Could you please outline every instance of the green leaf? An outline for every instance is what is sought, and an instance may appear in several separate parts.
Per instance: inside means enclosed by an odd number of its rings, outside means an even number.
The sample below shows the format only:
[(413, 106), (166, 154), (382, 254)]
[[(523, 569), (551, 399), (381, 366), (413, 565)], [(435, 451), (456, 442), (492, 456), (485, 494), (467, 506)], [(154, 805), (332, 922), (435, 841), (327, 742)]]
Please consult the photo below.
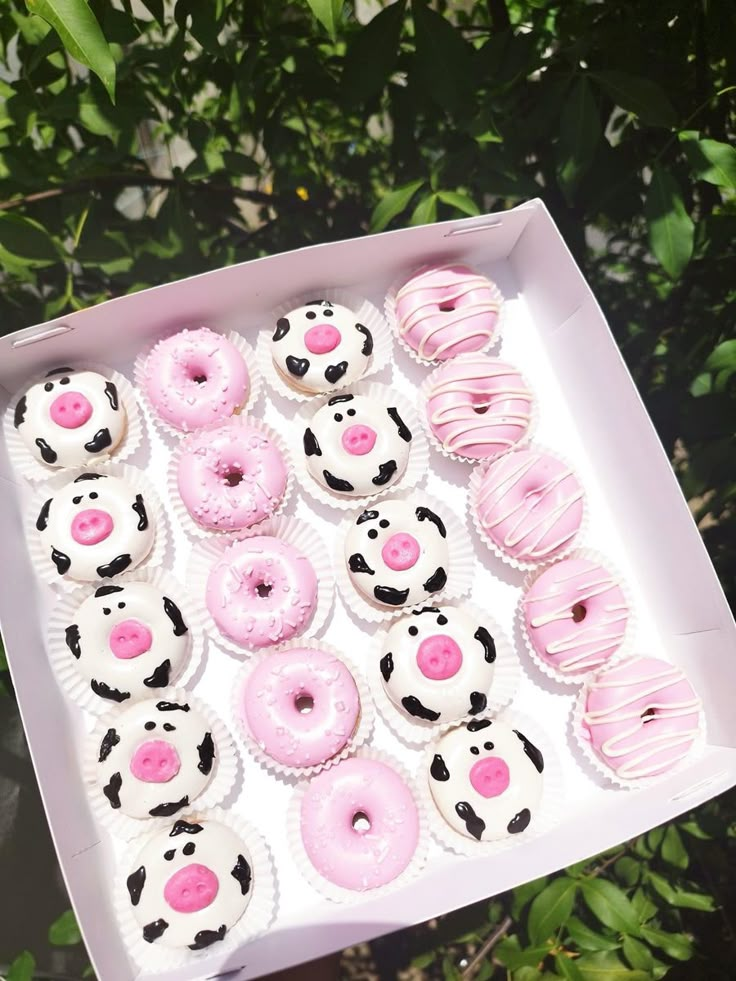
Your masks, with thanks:
[(670, 173), (659, 164), (655, 164), (645, 203), (645, 215), (649, 228), (649, 239), (653, 253), (671, 279), (678, 279), (692, 257), (694, 235), (694, 223), (685, 209), (679, 186)]
[(32, 981), (35, 968), (35, 959), (29, 951), (24, 951), (11, 963), (5, 976), (5, 981)]
[(475, 91), (471, 69), (474, 51), (463, 39), (460, 33), (446, 18), (422, 3), (414, 2), (412, 6), (416, 40), (416, 67), (422, 83), (430, 97), (441, 107), (453, 114), (472, 116), (475, 104)]
[(362, 103), (376, 94), (385, 84), (396, 64), (405, 11), (405, 0), (400, 0), (382, 10), (352, 38), (345, 55), (341, 86), (343, 97), (350, 103)]
[(689, 960), (693, 953), (691, 940), (683, 934), (675, 934), (644, 925), (642, 929), (642, 936), (652, 944), (662, 950), (669, 956), (678, 960)]
[(570, 917), (566, 925), (566, 929), (569, 937), (580, 950), (589, 951), (614, 950), (620, 948), (620, 943), (616, 940), (594, 931), (576, 917)]
[[(657, 912), (657, 906), (649, 899), (644, 890), (640, 888), (636, 890), (631, 899), (632, 906), (640, 923), (643, 923), (651, 919)], [(649, 876), (651, 880), (651, 873)]]
[(592, 74), (592, 76), (616, 104), (635, 115), (644, 123), (652, 126), (673, 127), (676, 123), (676, 113), (664, 90), (655, 82), (647, 78), (618, 71), (601, 71)]
[(409, 224), (413, 226), (426, 224), (430, 224), (436, 221), (437, 215), (437, 194), (431, 193), (419, 201), (410, 219)]
[(605, 879), (597, 878), (585, 880), (581, 882), (584, 898), (588, 906), (597, 918), (605, 925), (612, 929), (626, 932), (638, 937), (640, 930), (638, 918), (630, 901), (621, 889)]
[(706, 360), (705, 364), (705, 368), (710, 371), (731, 370), (736, 370), (736, 339), (730, 339), (720, 343), (711, 353)]
[(511, 915), (514, 920), (518, 920), (524, 907), (537, 895), (540, 893), (547, 883), (549, 877), (545, 876), (538, 879), (522, 884), (513, 890), (513, 896), (511, 908)]
[(26, 0), (26, 5), (31, 13), (36, 14), (49, 24), (58, 34), (70, 55), (93, 71), (100, 79), (109, 95), (111, 101), (115, 102), (115, 77), (116, 71), (114, 59), (96, 17), (85, 0)]
[(49, 234), (43, 226), (34, 220), (12, 212), (0, 213), (0, 250), (14, 260), (23, 264), (41, 266), (51, 264), (60, 261), (60, 251)]
[(462, 193), (454, 191), (439, 191), (437, 196), (442, 202), (451, 206), (470, 216), (476, 216), (480, 214), (480, 210), (470, 197)]
[(444, 956), (442, 963), (443, 981), (462, 981), (460, 971), (451, 960), (449, 956)]
[(544, 944), (521, 949), (519, 938), (515, 935), (501, 941), (494, 950), (494, 959), (510, 970), (516, 970), (524, 966), (533, 967), (540, 963), (550, 953), (550, 944)]
[[(662, 844), (662, 856), (665, 861), (679, 869), (687, 869), (689, 862), (689, 858), (677, 828), (673, 825), (669, 825), (666, 830)], [(734, 344), (736, 347), (736, 340)]]
[(571, 981), (583, 981), (583, 976), (573, 959), (561, 953), (555, 954), (555, 965), (560, 976)]
[(649, 981), (650, 977), (648, 973), (638, 970), (630, 970), (618, 956), (612, 952), (605, 951), (596, 953), (586, 954), (577, 959), (576, 965), (585, 981)]
[(648, 947), (639, 940), (634, 937), (624, 937), (622, 948), (624, 955), (633, 968), (647, 971), (651, 969), (654, 959), (652, 954)]
[(539, 981), (542, 977), (540, 971), (533, 967), (526, 966), (520, 968), (513, 973), (513, 981)]
[(628, 856), (624, 856), (614, 864), (614, 871), (617, 877), (623, 881), (626, 886), (633, 886), (638, 882), (641, 871), (641, 864), (634, 859)]
[(379, 232), (386, 228), (392, 219), (405, 210), (416, 191), (424, 185), (425, 181), (420, 179), (405, 184), (384, 195), (374, 210), (371, 218), (370, 227), (371, 232)]
[(675, 889), (672, 901), (672, 905), (681, 908), (686, 908), (709, 912), (715, 911), (716, 905), (714, 897), (709, 894), (688, 892), (680, 889)]
[(325, 28), (333, 40), (336, 36), (337, 26), (342, 12), (343, 4), (343, 0), (306, 0), (317, 19)]
[(699, 140), (692, 138), (692, 131), (685, 131), (678, 134), (694, 176), (698, 179), (723, 187), (736, 188), (736, 148), (728, 144), (710, 139)]
[(559, 136), (557, 146), (557, 170), (558, 180), (562, 188), (569, 192), (573, 190), (590, 167), (602, 135), (602, 130), (598, 110), (589, 81), (585, 76), (581, 76), (574, 83), (565, 101), (561, 115)]
[[(688, 834), (700, 840), (711, 840), (712, 836), (697, 824), (697, 819), (694, 818), (683, 822), (679, 825), (680, 829), (684, 831)], [(736, 343), (733, 350), (733, 356), (736, 360)]]
[(562, 876), (553, 880), (533, 901), (529, 912), (528, 925), (528, 933), (532, 943), (540, 943), (548, 938), (568, 919), (572, 912), (578, 881)]
[(437, 956), (435, 951), (426, 951), (413, 958), (411, 962), (411, 966), (420, 970), (425, 968), (434, 962)]
[(710, 393), (712, 388), (712, 377), (710, 373), (706, 372), (698, 375), (692, 382), (689, 388), (690, 394), (694, 397), (700, 397)]
[(80, 931), (74, 914), (72, 910), (66, 910), (49, 928), (48, 935), (48, 939), (51, 944), (55, 946), (72, 946), (80, 943), (82, 939)]

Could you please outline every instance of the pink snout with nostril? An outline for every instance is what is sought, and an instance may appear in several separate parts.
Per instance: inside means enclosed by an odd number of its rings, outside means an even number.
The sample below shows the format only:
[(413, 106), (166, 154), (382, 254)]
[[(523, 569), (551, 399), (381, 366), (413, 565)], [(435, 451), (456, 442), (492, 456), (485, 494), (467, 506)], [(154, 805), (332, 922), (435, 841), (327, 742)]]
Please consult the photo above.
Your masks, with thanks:
[(109, 637), (109, 644), (112, 654), (119, 659), (132, 659), (150, 650), (152, 643), (152, 634), (148, 627), (137, 619), (130, 619), (117, 623), (113, 628)]
[(142, 743), (136, 750), (130, 762), (130, 772), (139, 780), (146, 783), (166, 783), (175, 777), (180, 768), (180, 759), (175, 747), (167, 741), (154, 739)]
[(416, 656), (417, 665), (424, 676), (432, 680), (445, 680), (455, 675), (461, 667), (462, 661), (462, 653), (458, 644), (450, 636), (439, 634), (425, 638), (420, 644)]
[(177, 912), (184, 913), (192, 913), (197, 912), (211, 905), (218, 893), (219, 883), (216, 874), (205, 866), (197, 863), (193, 863), (180, 869), (170, 877), (164, 888), (164, 899), (171, 908)]
[(328, 323), (323, 323), (312, 326), (305, 332), (304, 339), (305, 346), (310, 353), (315, 354), (324, 354), (329, 353), (335, 349), (339, 344), (341, 340), (341, 335), (338, 328)]
[(351, 455), (364, 455), (370, 452), (373, 448), (376, 442), (377, 436), (376, 432), (368, 426), (355, 424), (349, 427), (342, 433), (342, 444), (344, 449)]
[(487, 757), (475, 763), (470, 772), (470, 781), (474, 789), (485, 798), (491, 798), (501, 795), (507, 788), (510, 781), (509, 768), (505, 761), (498, 757)]
[(382, 558), (387, 567), (395, 571), (404, 571), (414, 567), (420, 555), (420, 548), (416, 539), (408, 533), (396, 533), (390, 537), (383, 547), (382, 552)]
[(112, 518), (109, 513), (98, 509), (86, 509), (76, 514), (71, 525), (71, 535), (74, 541), (81, 545), (92, 546), (104, 540), (111, 534), (114, 526)]
[(52, 403), (49, 410), (52, 421), (56, 424), (67, 429), (76, 429), (85, 424), (90, 418), (93, 411), (91, 403), (83, 394), (74, 391), (70, 391), (57, 396)]

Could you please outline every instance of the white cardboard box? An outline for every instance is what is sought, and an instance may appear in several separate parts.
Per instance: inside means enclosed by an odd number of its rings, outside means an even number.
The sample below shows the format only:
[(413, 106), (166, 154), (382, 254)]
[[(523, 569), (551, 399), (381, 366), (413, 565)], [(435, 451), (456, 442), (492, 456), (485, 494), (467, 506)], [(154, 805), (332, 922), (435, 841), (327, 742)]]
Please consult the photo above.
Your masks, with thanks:
[[(541, 201), (533, 201), (509, 212), (323, 245), (215, 271), (125, 297), (0, 339), (0, 382), (3, 406), (27, 377), (42, 368), (78, 360), (102, 362), (130, 374), (136, 353), (149, 341), (172, 328), (205, 324), (239, 329), (254, 342), (257, 331), (270, 325), (269, 312), (287, 297), (323, 287), (349, 287), (380, 305), (387, 286), (398, 276), (427, 260), (464, 259), (495, 279), (508, 299), (509, 313), (500, 352), (521, 366), (538, 394), (541, 408), (538, 440), (570, 458), (588, 491), (591, 520), (586, 542), (614, 560), (630, 582), (638, 608), (637, 650), (668, 658), (682, 666), (703, 698), (708, 722), (708, 749), (695, 763), (636, 793), (608, 788), (572, 754), (567, 721), (575, 691), (549, 681), (522, 655), (525, 668), (516, 707), (546, 728), (550, 747), (562, 760), (566, 784), (564, 820), (556, 829), (486, 859), (459, 858), (434, 844), (420, 878), (384, 898), (337, 905), (321, 899), (293, 869), (283, 831), (291, 788), (246, 760), (243, 793), (233, 805), (266, 833), (278, 866), (280, 902), (278, 918), (268, 934), (245, 948), (220, 950), (158, 977), (169, 979), (212, 978), (226, 972), (232, 981), (255, 977), (415, 923), (494, 894), (597, 853), (692, 808), (736, 783), (736, 719), (731, 706), (736, 683), (736, 628), (713, 569), (662, 448), (596, 302)], [(135, 966), (123, 947), (112, 911), (110, 884), (119, 845), (94, 823), (83, 789), (77, 750), (92, 721), (66, 700), (53, 675), (44, 647), (45, 619), (55, 596), (36, 580), (24, 542), (22, 516), (30, 488), (11, 472), (4, 445), (0, 447), (0, 538), (3, 548), (0, 618), (15, 689), (57, 852), (90, 955), (101, 981), (153, 977)], [(523, 576), (499, 561), (472, 535), (480, 567), (471, 599), (488, 607), (510, 632)], [(209, 643), (205, 668), (194, 688), (227, 716), (227, 694), (239, 664)], [(425, 487), (460, 509), (469, 470), (433, 455), (434, 468)], [(364, 634), (337, 601), (325, 637), (368, 652), (373, 625)], [(378, 376), (411, 394), (427, 373), (397, 349), (394, 373), (387, 369)], [(169, 449), (149, 426), (150, 439), (131, 461), (162, 479)], [(335, 515), (303, 495), (289, 510), (330, 533)], [(403, 748), (379, 722), (373, 744), (400, 754), (409, 767), (419, 763), (420, 751)], [(264, 418), (286, 434), (297, 404), (276, 398)], [(179, 532), (171, 569), (182, 579), (189, 546)]]

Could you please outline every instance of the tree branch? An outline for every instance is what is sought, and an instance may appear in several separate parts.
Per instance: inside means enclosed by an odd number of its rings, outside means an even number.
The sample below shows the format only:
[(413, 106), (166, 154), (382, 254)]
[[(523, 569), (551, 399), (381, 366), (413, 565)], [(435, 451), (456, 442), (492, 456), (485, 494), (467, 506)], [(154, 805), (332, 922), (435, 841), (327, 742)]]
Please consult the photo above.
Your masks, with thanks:
[(475, 974), (477, 970), (495, 945), (508, 931), (513, 923), (512, 917), (506, 916), (488, 937), (481, 947), (463, 971), (461, 976), (464, 981), (470, 981)]
[(492, 27), (496, 31), (502, 31), (508, 29), (511, 25), (509, 13), (504, 0), (487, 0), (487, 5)]

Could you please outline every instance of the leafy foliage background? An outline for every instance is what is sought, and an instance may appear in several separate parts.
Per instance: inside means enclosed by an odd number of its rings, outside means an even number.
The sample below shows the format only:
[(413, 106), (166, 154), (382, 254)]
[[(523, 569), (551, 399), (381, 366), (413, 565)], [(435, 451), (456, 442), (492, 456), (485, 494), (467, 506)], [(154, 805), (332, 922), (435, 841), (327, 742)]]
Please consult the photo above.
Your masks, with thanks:
[[(736, 196), (734, 93), (736, 85), (736, 9), (730, 0), (488, 0), (484, 2), (197, 0), (4, 0), (0, 16), (0, 332), (12, 331), (141, 288), (273, 252), (398, 226), (505, 208), (537, 195), (544, 199), (598, 297), (668, 452), (732, 603), (736, 597), (736, 480), (734, 426), (736, 419)], [(735, 812), (729, 794), (693, 815), (580, 866), (373, 946), (371, 970), (417, 977), (619, 979), (732, 977), (734, 888), (728, 874)], [(51, 930), (51, 943), (78, 943), (77, 927), (67, 913)], [(33, 956), (25, 952), (9, 968), (10, 981), (33, 977)]]

